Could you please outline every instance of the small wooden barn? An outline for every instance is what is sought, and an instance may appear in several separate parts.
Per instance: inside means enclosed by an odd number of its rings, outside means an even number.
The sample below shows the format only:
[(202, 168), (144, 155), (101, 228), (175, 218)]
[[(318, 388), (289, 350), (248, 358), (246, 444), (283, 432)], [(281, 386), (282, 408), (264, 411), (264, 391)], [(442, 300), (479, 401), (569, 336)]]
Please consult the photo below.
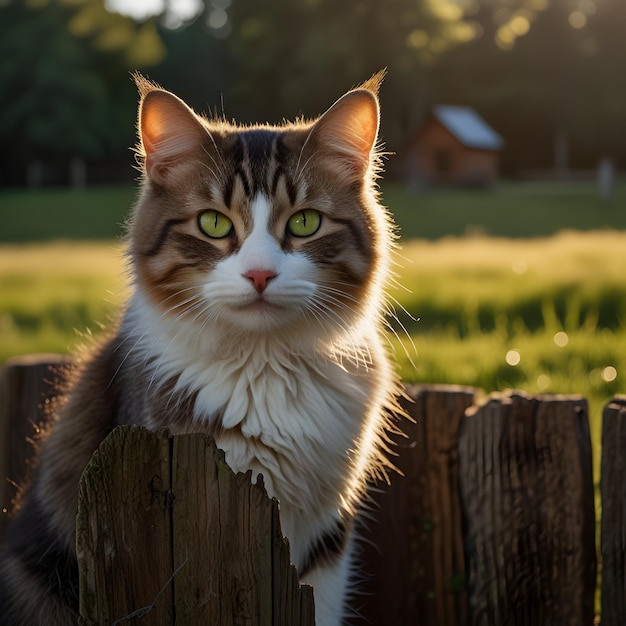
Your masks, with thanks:
[(505, 144), (503, 138), (485, 122), (481, 116), (471, 108), (461, 106), (439, 105), (432, 109), (417, 132), (401, 152), (405, 179), (412, 185), (450, 184), (488, 186), (498, 179), (500, 152)]

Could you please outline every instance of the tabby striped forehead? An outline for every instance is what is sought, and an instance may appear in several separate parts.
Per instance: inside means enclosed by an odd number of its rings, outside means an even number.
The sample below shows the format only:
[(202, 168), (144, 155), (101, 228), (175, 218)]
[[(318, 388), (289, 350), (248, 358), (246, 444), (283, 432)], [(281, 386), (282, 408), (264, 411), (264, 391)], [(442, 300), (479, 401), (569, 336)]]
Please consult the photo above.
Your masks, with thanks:
[(232, 138), (232, 144), (226, 155), (230, 165), (222, 184), (222, 198), (225, 206), (231, 210), (233, 204), (234, 190), (239, 182), (247, 198), (253, 198), (261, 194), (271, 197), (275, 196), (280, 184), (283, 183), (290, 205), (296, 204), (298, 191), (288, 159), (293, 156), (285, 144), (284, 133), (269, 129), (252, 129), (238, 132)]

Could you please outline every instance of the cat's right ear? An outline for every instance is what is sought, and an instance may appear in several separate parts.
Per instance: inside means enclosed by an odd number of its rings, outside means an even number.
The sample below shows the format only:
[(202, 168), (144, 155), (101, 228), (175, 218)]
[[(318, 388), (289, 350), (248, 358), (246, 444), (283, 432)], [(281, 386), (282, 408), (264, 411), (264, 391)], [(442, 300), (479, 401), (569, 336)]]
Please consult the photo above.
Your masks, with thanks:
[(146, 81), (138, 84), (141, 95), (138, 118), (139, 135), (146, 174), (150, 180), (158, 184), (166, 184), (174, 167), (197, 156), (199, 159), (203, 153), (203, 147), (209, 133), (192, 110), (180, 99), (168, 91), (152, 86)]

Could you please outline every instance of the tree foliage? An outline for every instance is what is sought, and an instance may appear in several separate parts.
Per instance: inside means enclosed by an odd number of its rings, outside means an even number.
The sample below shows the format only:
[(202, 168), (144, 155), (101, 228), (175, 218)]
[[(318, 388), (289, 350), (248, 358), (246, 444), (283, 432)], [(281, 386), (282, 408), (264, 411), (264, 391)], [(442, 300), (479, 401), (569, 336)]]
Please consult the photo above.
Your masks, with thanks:
[(103, 0), (88, 0), (81, 2), (74, 0), (30, 0), (20, 2), (13, 0), (0, 6), (0, 84), (0, 142), (4, 148), (0, 160), (0, 180), (14, 180), (30, 160), (67, 161), (76, 156), (94, 159), (112, 158), (128, 146), (132, 136), (134, 93), (128, 74), (129, 70), (145, 62), (154, 63), (161, 59), (164, 52), (153, 21), (138, 26), (129, 18), (107, 12)]
[(424, 106), (430, 68), (444, 51), (471, 38), (471, 27), (463, 19), (463, 12), (455, 0), (387, 0), (383, 2), (360, 0), (341, 2), (334, 0), (272, 0), (262, 3), (251, 0), (235, 0), (231, 14), (233, 32), (228, 41), (229, 52), (240, 72), (231, 94), (235, 101), (254, 101), (265, 117), (272, 119), (278, 114), (319, 113), (348, 88), (361, 82), (382, 68), (389, 69), (383, 94), (387, 119), (396, 121), (386, 125), (386, 135), (395, 144)]
[[(620, 80), (620, 69), (626, 62), (626, 49), (621, 42), (626, 28), (626, 7), (621, 0), (551, 0), (530, 0), (513, 3), (502, 0), (481, 2), (480, 9), (471, 16), (479, 25), (482, 36), (440, 58), (437, 79), (434, 83), (434, 99), (469, 104), (479, 109), (507, 139), (506, 163), (509, 169), (549, 167), (554, 163), (555, 137), (564, 136), (569, 139), (570, 163), (573, 167), (594, 167), (600, 158), (607, 155), (624, 164), (626, 153), (617, 139), (626, 132), (626, 84)], [(517, 20), (517, 35), (510, 27)]]
[(523, 167), (549, 167), (553, 161), (555, 135), (568, 138), (573, 166), (592, 167), (604, 154), (626, 164), (626, 150), (618, 138), (625, 132), (626, 84), (620, 78), (626, 59), (623, 35), (626, 30), (626, 7), (623, 0), (202, 0), (198, 14), (184, 23), (174, 18), (174, 3), (165, 2), (162, 14), (140, 21), (110, 11), (103, 0), (0, 0), (0, 136), (4, 149), (0, 183), (11, 168), (21, 168), (28, 159), (68, 158), (74, 155), (103, 159), (128, 159), (127, 147), (133, 143), (136, 96), (128, 72), (138, 69), (182, 96), (198, 110), (209, 110), (244, 121), (270, 121), (319, 114), (343, 92), (383, 68), (389, 69), (383, 89), (383, 136), (390, 151), (399, 151), (430, 105), (438, 103), (473, 105), (506, 138), (505, 164), (510, 172)]

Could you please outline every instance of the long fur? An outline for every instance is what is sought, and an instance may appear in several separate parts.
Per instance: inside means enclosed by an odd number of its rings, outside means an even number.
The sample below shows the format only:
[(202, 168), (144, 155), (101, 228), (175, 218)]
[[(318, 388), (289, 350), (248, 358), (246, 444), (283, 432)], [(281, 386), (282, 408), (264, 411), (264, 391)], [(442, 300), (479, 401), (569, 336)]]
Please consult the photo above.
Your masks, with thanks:
[[(354, 518), (370, 475), (386, 471), (385, 431), (398, 389), (382, 337), (393, 228), (387, 212), (379, 205), (374, 180), (379, 169), (377, 91), (381, 76), (343, 96), (317, 121), (243, 128), (198, 116), (177, 97), (140, 77), (139, 152), (143, 174), (142, 192), (129, 224), (129, 264), (134, 290), (115, 330), (82, 364), (41, 448), (36, 476), (21, 502), (0, 559), (0, 613), (5, 624), (65, 624), (76, 618), (75, 520), (79, 476), (101, 439), (117, 424), (139, 423), (152, 428), (167, 426), (172, 433), (205, 432), (213, 435), (233, 470), (263, 474), (269, 493), (280, 500), (282, 529), (290, 540), (292, 558), (304, 580), (315, 584), (317, 626), (338, 626), (348, 610), (347, 598), (354, 590)], [(291, 220), (305, 210), (318, 211), (319, 228), (300, 237), (290, 228)], [(201, 226), (206, 211), (215, 211), (233, 225), (225, 236), (214, 237)]]

